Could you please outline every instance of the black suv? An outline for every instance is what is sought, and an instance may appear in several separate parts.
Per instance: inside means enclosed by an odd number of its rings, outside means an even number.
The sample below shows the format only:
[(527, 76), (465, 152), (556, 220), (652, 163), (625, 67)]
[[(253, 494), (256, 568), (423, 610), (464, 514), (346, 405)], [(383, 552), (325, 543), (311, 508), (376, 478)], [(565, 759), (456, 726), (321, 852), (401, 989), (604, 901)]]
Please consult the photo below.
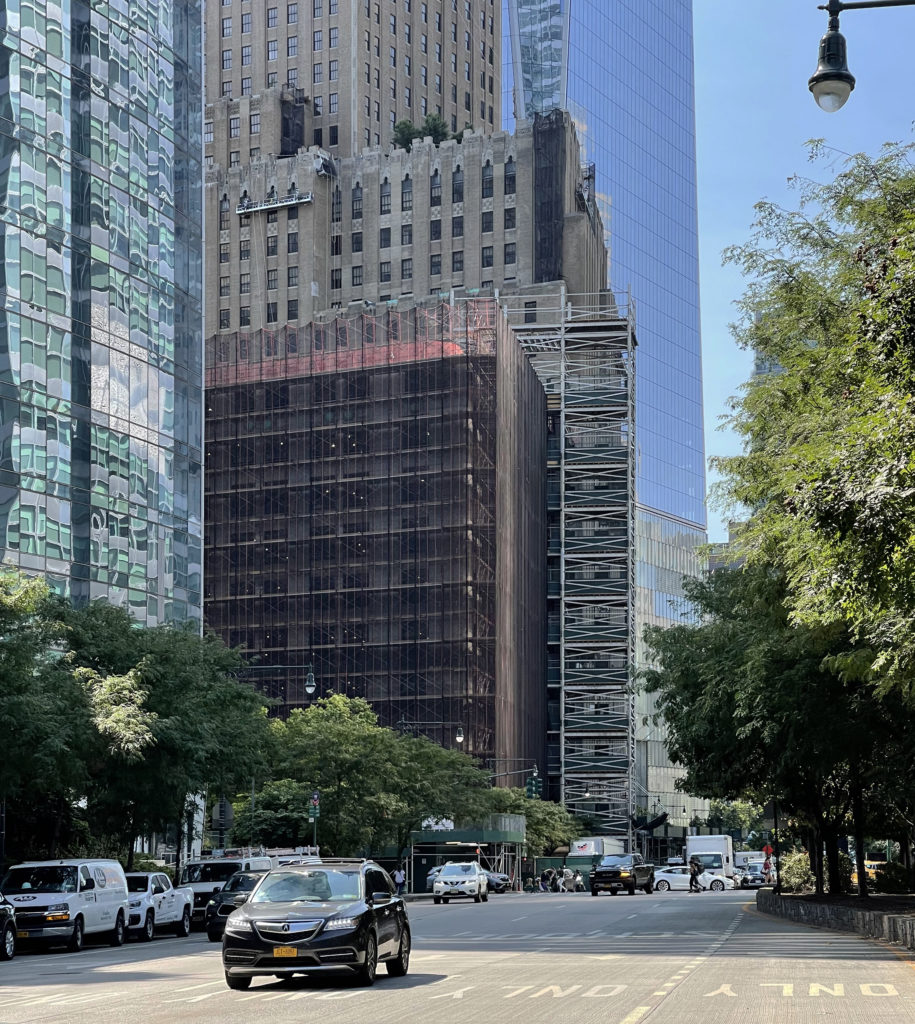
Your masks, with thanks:
[(358, 984), (368, 986), (374, 984), (378, 963), (383, 961), (390, 976), (404, 976), (408, 970), (412, 942), (404, 901), (395, 895), (394, 882), (378, 864), (368, 860), (325, 859), (318, 863), (288, 866), (271, 870), (259, 881), (245, 905), (232, 912), (226, 920), (222, 956), (226, 982), (230, 989), (247, 989), (255, 976), (284, 976), (344, 971), (354, 976)]
[(12, 960), (16, 951), (16, 942), (15, 907), (0, 894), (0, 960)]
[(213, 942), (222, 941), (227, 916), (247, 901), (251, 892), (266, 872), (262, 871), (239, 871), (231, 876), (222, 890), (213, 894), (205, 909), (205, 926), (209, 940)]

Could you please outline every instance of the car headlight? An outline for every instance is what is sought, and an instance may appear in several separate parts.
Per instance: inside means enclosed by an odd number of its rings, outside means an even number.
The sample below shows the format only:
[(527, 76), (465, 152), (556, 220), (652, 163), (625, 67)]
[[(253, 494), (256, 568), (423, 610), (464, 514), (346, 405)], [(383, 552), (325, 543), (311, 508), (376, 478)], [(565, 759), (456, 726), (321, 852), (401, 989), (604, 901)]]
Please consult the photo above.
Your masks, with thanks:
[(620, 877), (623, 878), (630, 877), (630, 872), (628, 871), (621, 871), (620, 873)]
[(45, 911), (46, 914), (65, 913), (69, 911), (69, 905), (66, 903), (59, 903), (47, 907)]
[(129, 901), (129, 907), (132, 909), (136, 909), (140, 908), (141, 904), (141, 900), (139, 899)]
[(351, 930), (358, 927), (359, 921), (358, 917), (338, 917), (329, 919), (325, 923), (325, 930)]
[(216, 903), (215, 899), (211, 899), (208, 903), (208, 907), (212, 907), (216, 905)]
[(230, 914), (225, 926), (226, 931), (240, 933), (249, 933), (253, 930), (252, 922), (247, 918), (242, 917), (236, 920)]

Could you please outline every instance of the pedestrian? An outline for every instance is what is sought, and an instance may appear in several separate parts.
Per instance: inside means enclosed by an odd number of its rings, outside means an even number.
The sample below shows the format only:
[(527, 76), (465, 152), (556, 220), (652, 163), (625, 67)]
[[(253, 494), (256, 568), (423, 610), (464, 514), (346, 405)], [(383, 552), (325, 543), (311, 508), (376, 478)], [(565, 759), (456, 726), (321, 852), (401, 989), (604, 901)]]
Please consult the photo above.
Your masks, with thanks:
[(566, 892), (574, 892), (574, 885), (573, 874), (570, 868), (565, 866), (562, 873), (563, 875), (563, 890)]
[(406, 874), (404, 870), (403, 864), (399, 864), (395, 870), (392, 877), (397, 887), (397, 895), (399, 896), (403, 895), (405, 890)]
[(573, 877), (574, 892), (581, 892), (585, 891), (583, 880), (583, 877), (580, 870), (575, 870)]
[(690, 877), (689, 892), (701, 892), (702, 888), (699, 881), (700, 865), (697, 859), (691, 859), (689, 863)]
[(561, 871), (552, 871), (550, 886), (550, 890), (555, 893), (562, 892), (563, 887), (562, 882), (562, 875)]
[(546, 868), (541, 872), (540, 879), (540, 891), (547, 892), (549, 891), (550, 875), (550, 870)]
[(767, 856), (763, 866), (763, 872), (766, 884), (771, 884), (772, 880), (772, 866), (771, 861), (768, 856)]

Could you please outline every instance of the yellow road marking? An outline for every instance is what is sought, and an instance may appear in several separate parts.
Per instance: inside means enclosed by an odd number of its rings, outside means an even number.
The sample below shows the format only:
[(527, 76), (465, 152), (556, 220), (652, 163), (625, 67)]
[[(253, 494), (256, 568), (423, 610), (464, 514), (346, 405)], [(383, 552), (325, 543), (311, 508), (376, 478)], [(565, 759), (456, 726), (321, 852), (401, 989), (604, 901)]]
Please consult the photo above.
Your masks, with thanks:
[(642, 1006), (636, 1008), (619, 1023), (621, 1024), (636, 1024), (652, 1008), (648, 1006)]

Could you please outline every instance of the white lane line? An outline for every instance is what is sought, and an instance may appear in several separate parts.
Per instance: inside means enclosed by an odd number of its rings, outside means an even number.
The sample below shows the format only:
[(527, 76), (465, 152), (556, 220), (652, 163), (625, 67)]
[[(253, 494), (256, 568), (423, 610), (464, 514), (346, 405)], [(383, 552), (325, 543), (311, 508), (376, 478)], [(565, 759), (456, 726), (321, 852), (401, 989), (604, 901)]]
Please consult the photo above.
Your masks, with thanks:
[(180, 988), (174, 991), (181, 992), (186, 992), (218, 985), (224, 985), (224, 981), (213, 981), (209, 982)]
[(526, 919), (528, 915), (524, 915), (519, 917), (512, 919), (513, 923), (515, 921), (520, 921)]
[(638, 916), (637, 914), (627, 915), (627, 919), (633, 919), (637, 917)]

